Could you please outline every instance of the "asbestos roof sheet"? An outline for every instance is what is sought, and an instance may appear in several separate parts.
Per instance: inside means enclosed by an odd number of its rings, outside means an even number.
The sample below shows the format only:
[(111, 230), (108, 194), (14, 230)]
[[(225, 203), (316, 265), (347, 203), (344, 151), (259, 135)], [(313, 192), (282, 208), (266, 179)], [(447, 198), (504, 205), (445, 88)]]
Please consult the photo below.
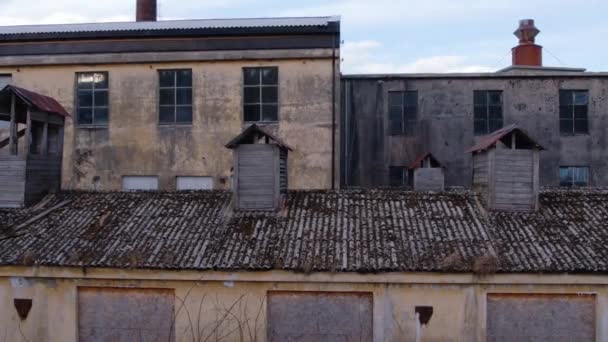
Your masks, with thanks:
[(134, 31), (190, 30), (201, 29), (219, 29), (252, 28), (291, 27), (302, 27), (327, 26), (331, 23), (340, 21), (340, 17), (330, 16), (324, 17), (300, 17), (266, 18), (212, 19), (184, 20), (164, 20), (149, 22), (119, 22), (97, 23), (67, 24), (37, 25), (0, 26), (0, 35), (39, 34), (64, 33), (93, 32)]
[[(472, 193), (465, 191), (437, 193), (420, 193), (398, 190), (342, 190), (338, 191), (292, 191), (288, 193), (285, 209), (277, 213), (233, 212), (230, 206), (231, 193), (223, 191), (166, 192), (61, 192), (38, 208), (0, 211), (0, 265), (27, 265), (208, 270), (266, 270), (275, 269), (308, 272), (471, 272), (480, 258), (495, 256), (497, 272), (607, 272), (608, 266), (608, 191), (543, 192), (540, 199), (541, 209), (534, 213), (485, 213)], [(59, 203), (68, 203), (25, 227), (18, 225)]]

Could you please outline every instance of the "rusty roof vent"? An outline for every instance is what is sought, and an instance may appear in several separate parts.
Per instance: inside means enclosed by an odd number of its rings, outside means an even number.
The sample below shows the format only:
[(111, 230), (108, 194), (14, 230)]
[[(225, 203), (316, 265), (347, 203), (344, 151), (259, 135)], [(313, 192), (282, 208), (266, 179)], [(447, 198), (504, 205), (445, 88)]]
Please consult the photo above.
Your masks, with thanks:
[(514, 31), (514, 35), (519, 38), (519, 45), (512, 49), (512, 64), (515, 65), (538, 66), (542, 66), (542, 46), (535, 44), (535, 37), (541, 32), (535, 26), (533, 19), (525, 19), (519, 21), (519, 27)]
[(136, 17), (136, 21), (140, 22), (145, 21), (157, 21), (157, 0), (137, 0)]

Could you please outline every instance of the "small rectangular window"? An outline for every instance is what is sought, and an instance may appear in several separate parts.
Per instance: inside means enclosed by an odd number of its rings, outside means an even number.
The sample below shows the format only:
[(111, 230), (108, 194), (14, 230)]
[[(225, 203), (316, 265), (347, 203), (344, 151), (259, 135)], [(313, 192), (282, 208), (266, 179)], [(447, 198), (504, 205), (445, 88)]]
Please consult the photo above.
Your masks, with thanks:
[(564, 135), (583, 134), (588, 134), (588, 106), (589, 100), (588, 91), (584, 90), (560, 90), (559, 97), (560, 106), (559, 111), (560, 129), (560, 133)]
[(185, 190), (213, 190), (213, 178), (211, 177), (182, 176), (178, 176), (176, 180), (176, 188), (178, 191)]
[(103, 126), (108, 125), (109, 111), (109, 95), (108, 91), (109, 87), (107, 72), (92, 72), (88, 73), (76, 73), (77, 83), (77, 94), (76, 98), (77, 120), (79, 125), (99, 125)]
[(560, 180), (560, 186), (566, 187), (589, 186), (589, 168), (585, 166), (561, 166), (559, 170)]
[(12, 75), (10, 74), (0, 74), (0, 90), (1, 90), (8, 85), (12, 83)]
[(390, 166), (389, 169), (389, 182), (390, 186), (395, 187), (400, 187), (405, 186), (408, 184), (407, 179), (407, 170), (405, 167), (401, 166)]
[(502, 128), (503, 124), (502, 95), (502, 91), (490, 91), (485, 90), (481, 91), (474, 91), (474, 135), (485, 135)]
[(191, 124), (193, 111), (192, 104), (193, 100), (192, 85), (192, 69), (180, 69), (178, 70), (159, 70), (159, 124)]
[(412, 136), (415, 132), (417, 121), (417, 108), (418, 96), (417, 91), (391, 91), (388, 95), (389, 121), (389, 129), (391, 135), (403, 135)]
[(256, 68), (243, 68), (243, 90), (244, 122), (274, 122), (278, 121), (278, 67), (258, 67)]
[(158, 182), (158, 177), (154, 176), (122, 176), (122, 188), (124, 191), (137, 190), (158, 190), (159, 185)]

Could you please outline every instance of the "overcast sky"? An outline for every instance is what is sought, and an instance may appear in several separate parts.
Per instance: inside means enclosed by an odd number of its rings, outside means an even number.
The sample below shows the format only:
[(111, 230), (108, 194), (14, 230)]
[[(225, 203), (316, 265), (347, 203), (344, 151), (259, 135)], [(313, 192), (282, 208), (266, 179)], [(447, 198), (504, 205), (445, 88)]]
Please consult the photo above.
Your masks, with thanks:
[[(544, 46), (544, 64), (551, 66), (584, 67), (591, 71), (608, 71), (608, 0), (381, 0), (315, 0), (301, 1), (279, 0), (160, 0), (160, 19), (336, 15), (342, 16), (343, 61), (342, 72), (347, 73), (437, 72), (463, 72), (494, 71), (510, 65), (510, 49), (518, 42), (512, 34), (520, 18), (533, 18), (541, 32), (536, 42)], [(129, 21), (134, 19), (135, 0), (0, 0), (0, 25), (91, 22), (96, 21)]]

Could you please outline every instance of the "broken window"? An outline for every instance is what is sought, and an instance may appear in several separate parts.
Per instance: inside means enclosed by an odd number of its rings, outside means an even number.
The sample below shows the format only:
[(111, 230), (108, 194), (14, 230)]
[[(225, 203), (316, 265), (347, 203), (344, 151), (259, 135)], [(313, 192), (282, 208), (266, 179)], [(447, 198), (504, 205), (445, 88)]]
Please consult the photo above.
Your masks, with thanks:
[(585, 166), (561, 166), (559, 170), (560, 176), (560, 186), (566, 187), (581, 186), (588, 186), (589, 182), (589, 167)]
[(560, 90), (559, 96), (560, 106), (560, 133), (565, 135), (576, 134), (588, 134), (588, 104), (589, 100), (588, 95), (588, 91), (584, 90)]
[(482, 91), (474, 91), (474, 135), (485, 135), (502, 128), (503, 124), (502, 97), (502, 91), (491, 91), (486, 90)]
[(93, 72), (91, 73), (77, 73), (77, 114), (78, 124), (83, 125), (107, 125), (109, 112), (108, 97), (108, 72)]
[(402, 166), (390, 166), (389, 169), (389, 182), (390, 186), (395, 187), (400, 187), (408, 185), (407, 181), (407, 177), (408, 173), (406, 167)]
[(243, 91), (244, 101), (244, 122), (274, 122), (278, 120), (278, 67), (259, 67), (257, 68), (243, 68), (244, 80), (244, 87)]
[(417, 108), (418, 96), (417, 91), (394, 91), (389, 93), (388, 99), (389, 113), (389, 129), (391, 135), (407, 135), (409, 136), (414, 135), (417, 121)]
[(159, 124), (192, 124), (192, 69), (180, 69), (178, 70), (159, 70)]

